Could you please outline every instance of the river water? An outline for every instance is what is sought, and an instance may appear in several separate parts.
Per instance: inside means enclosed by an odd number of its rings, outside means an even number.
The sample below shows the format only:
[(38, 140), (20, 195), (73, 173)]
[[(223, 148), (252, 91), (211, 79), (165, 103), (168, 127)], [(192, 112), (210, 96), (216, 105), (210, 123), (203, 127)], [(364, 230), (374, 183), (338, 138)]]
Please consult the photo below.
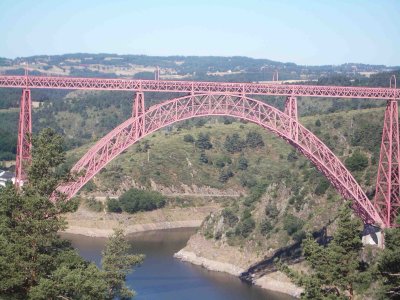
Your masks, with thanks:
[[(134, 234), (129, 236), (129, 240), (132, 244), (134, 253), (142, 253), (146, 255), (144, 263), (127, 276), (127, 285), (137, 292), (136, 300), (178, 300), (182, 299), (195, 300), (215, 300), (219, 299), (240, 300), (244, 299), (255, 300), (263, 299), (278, 300), (291, 300), (295, 298), (282, 294), (272, 292), (241, 282), (238, 278), (225, 273), (215, 272), (173, 258), (173, 254), (183, 248), (190, 237), (196, 230), (184, 228), (167, 230), (152, 231)], [(64, 238), (71, 240), (72, 244), (85, 259), (92, 261), (99, 265), (101, 260), (101, 253), (107, 240), (103, 238), (92, 238), (79, 235), (63, 234)]]

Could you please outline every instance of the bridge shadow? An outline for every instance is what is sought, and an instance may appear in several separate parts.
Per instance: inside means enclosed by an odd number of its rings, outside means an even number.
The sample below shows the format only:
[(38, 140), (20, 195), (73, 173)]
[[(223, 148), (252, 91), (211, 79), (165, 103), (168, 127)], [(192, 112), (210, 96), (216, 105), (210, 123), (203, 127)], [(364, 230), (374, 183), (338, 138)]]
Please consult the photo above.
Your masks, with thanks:
[[(248, 270), (240, 274), (239, 278), (243, 281), (249, 284), (253, 284), (255, 279), (257, 279), (267, 274), (277, 271), (275, 263), (278, 260), (288, 265), (298, 263), (305, 260), (302, 256), (302, 246), (301, 248), (302, 241), (299, 241), (293, 244), (279, 249), (271, 256), (251, 266), (250, 266)], [(322, 228), (321, 230), (317, 231), (312, 234), (313, 238), (321, 245), (325, 245), (329, 243), (333, 238), (327, 235), (327, 225)]]

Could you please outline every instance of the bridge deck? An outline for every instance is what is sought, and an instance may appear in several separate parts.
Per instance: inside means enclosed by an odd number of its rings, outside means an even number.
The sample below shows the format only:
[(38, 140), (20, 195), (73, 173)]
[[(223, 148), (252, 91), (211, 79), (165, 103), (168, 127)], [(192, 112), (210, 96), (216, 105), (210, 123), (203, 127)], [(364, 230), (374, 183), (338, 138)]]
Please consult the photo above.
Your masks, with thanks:
[(338, 98), (352, 98), (385, 100), (400, 99), (400, 90), (392, 88), (349, 87), (337, 86), (290, 85), (285, 84), (243, 83), (213, 82), (183, 81), (153, 80), (108, 79), (98, 78), (53, 77), (35, 76), (0, 76), (0, 87), (15, 88), (32, 88), (59, 89), (100, 90), (140, 91), (145, 92), (172, 92), (195, 93), (212, 93), (235, 94), (262, 95), (323, 97)]

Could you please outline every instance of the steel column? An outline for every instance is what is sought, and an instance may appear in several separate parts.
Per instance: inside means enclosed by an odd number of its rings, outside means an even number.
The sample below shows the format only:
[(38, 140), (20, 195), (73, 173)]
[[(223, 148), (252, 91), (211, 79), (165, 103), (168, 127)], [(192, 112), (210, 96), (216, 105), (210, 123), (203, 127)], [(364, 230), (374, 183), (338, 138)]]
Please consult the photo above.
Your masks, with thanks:
[(16, 161), (16, 176), (15, 185), (19, 187), (22, 186), (27, 177), (27, 171), (26, 169), (31, 160), (31, 146), (32, 148), (31, 139), (32, 130), (31, 107), (31, 91), (28, 89), (23, 89), (21, 98), (20, 103), (19, 124), (18, 131), (17, 150)]
[[(387, 227), (391, 227), (395, 225), (400, 206), (400, 174), (399, 170), (400, 164), (399, 124), (398, 107), (396, 99), (388, 101), (386, 107), (383, 128), (380, 156), (376, 185), (376, 190), (374, 204), (384, 222)], [(395, 76), (391, 78), (391, 87), (396, 88)]]
[(290, 117), (289, 123), (289, 130), (290, 138), (296, 141), (298, 140), (298, 121), (297, 102), (297, 98), (292, 96), (287, 96), (285, 104), (284, 113)]
[(135, 136), (136, 138), (140, 138), (143, 134), (145, 130), (145, 120), (144, 116), (145, 110), (144, 100), (144, 96), (143, 92), (137, 92), (135, 98), (134, 103), (134, 107), (133, 116), (136, 117), (135, 132)]

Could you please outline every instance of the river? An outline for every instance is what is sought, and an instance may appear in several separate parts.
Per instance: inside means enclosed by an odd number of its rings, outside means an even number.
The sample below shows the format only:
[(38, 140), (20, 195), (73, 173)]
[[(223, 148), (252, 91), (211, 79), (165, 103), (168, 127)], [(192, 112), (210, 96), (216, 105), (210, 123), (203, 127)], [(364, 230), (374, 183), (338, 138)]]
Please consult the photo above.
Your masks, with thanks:
[[(178, 300), (183, 299), (198, 300), (202, 299), (213, 300), (221, 299), (238, 300), (246, 299), (253, 300), (265, 299), (274, 300), (290, 300), (295, 299), (287, 295), (268, 291), (242, 282), (238, 278), (228, 274), (210, 271), (198, 266), (173, 258), (173, 254), (183, 248), (190, 237), (196, 230), (185, 228), (167, 230), (151, 231), (130, 235), (129, 240), (132, 244), (134, 253), (142, 253), (146, 255), (144, 263), (133, 272), (127, 276), (127, 283), (129, 287), (134, 289), (137, 293), (136, 300)], [(79, 235), (63, 234), (64, 238), (71, 240), (72, 244), (85, 259), (92, 261), (99, 265), (101, 258), (101, 253), (107, 239), (101, 238), (93, 238)]]

